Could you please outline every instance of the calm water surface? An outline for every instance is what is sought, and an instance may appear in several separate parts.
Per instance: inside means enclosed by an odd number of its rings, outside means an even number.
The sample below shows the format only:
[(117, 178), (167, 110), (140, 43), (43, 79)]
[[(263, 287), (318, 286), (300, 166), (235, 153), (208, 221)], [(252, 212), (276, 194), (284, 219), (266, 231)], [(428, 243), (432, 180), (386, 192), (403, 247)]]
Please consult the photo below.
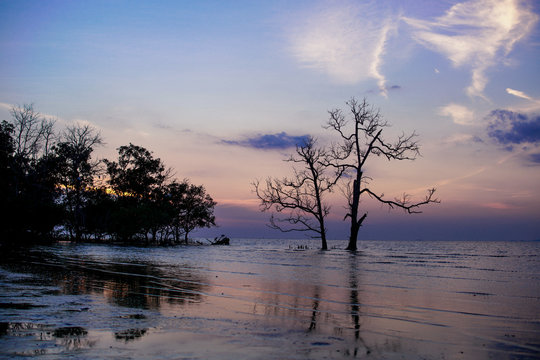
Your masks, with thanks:
[(23, 253), (4, 255), (0, 267), (0, 358), (35, 357), (47, 359), (88, 358), (113, 359), (148, 358), (173, 359), (303, 359), (307, 358), (486, 359), (540, 359), (540, 242), (360, 242), (360, 252), (353, 254), (343, 250), (345, 242), (330, 242), (331, 251), (317, 251), (317, 242), (286, 240), (234, 240), (229, 247), (200, 246), (196, 247), (145, 248), (87, 245), (61, 245), (34, 248)]

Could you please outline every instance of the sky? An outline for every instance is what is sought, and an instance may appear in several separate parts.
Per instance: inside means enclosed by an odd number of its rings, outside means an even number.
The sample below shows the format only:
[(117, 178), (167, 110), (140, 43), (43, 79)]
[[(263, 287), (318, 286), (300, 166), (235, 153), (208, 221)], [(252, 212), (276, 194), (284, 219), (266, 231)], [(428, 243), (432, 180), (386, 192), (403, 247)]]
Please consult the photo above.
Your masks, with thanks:
[[(217, 202), (216, 213), (219, 228), (197, 232), (198, 236), (265, 237), (292, 237), (267, 228), (268, 213), (261, 213), (251, 184), (254, 180), (291, 175), (291, 166), (283, 161), (293, 152), (296, 141), (309, 133), (323, 146), (337, 140), (336, 135), (324, 128), (330, 109), (346, 109), (346, 100), (366, 98), (392, 126), (384, 130), (387, 139), (416, 131), (422, 155), (413, 161), (390, 162), (376, 159), (365, 168), (374, 191), (391, 198), (408, 193), (419, 199), (433, 186), (441, 203), (426, 206), (421, 214), (410, 215), (386, 209), (366, 198), (360, 206), (369, 213), (358, 239), (405, 240), (540, 240), (540, 3), (533, 1), (503, 0), (439, 1), (172, 1), (0, 1), (0, 119), (10, 120), (10, 106), (31, 103), (43, 116), (56, 119), (57, 131), (73, 123), (90, 124), (100, 131), (106, 143), (95, 151), (96, 158), (115, 159), (117, 147), (131, 143), (145, 147), (175, 170), (176, 177), (203, 185)], [(346, 239), (348, 234), (343, 198), (338, 190), (326, 198), (333, 208), (328, 220), (330, 239)]]

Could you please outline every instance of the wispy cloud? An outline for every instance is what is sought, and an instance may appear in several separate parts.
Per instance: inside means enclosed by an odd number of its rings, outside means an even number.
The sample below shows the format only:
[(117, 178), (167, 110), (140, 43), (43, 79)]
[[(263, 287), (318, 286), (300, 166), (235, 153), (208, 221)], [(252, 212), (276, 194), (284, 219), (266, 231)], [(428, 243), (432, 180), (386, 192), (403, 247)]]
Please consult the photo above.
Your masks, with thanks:
[(258, 149), (287, 149), (304, 143), (308, 137), (308, 135), (295, 136), (289, 135), (284, 132), (273, 134), (261, 134), (240, 140), (221, 140), (221, 143), (229, 145), (233, 145), (247, 147)]
[(452, 118), (453, 122), (460, 125), (474, 125), (474, 112), (468, 108), (462, 105), (451, 103), (439, 109), (439, 114), (445, 116)]
[(501, 202), (489, 202), (491, 203), (487, 203), (481, 204), (481, 206), (492, 209), (503, 210), (508, 210), (516, 209), (520, 208), (514, 205), (508, 204)]
[(509, 94), (525, 99), (533, 101), (535, 101), (534, 99), (529, 96), (525, 93), (521, 91), (509, 88), (506, 88), (506, 92)]
[(498, 109), (491, 112), (488, 116), (489, 123), (487, 128), (488, 132), (488, 135), (502, 145), (507, 145), (511, 150), (511, 146), (526, 143), (540, 145), (540, 116), (531, 116), (507, 110), (502, 110)]
[(444, 186), (464, 180), (469, 178), (474, 177), (484, 172), (485, 172), (488, 167), (484, 166), (464, 175), (452, 178), (441, 180), (436, 183), (435, 187), (440, 187)]
[(534, 98), (522, 91), (514, 89), (509, 88), (505, 89), (508, 94), (524, 99), (529, 101), (525, 103), (512, 108), (513, 111), (521, 113), (536, 113), (540, 112), (540, 99)]
[(448, 136), (443, 139), (443, 143), (451, 145), (471, 144), (474, 143), (482, 143), (483, 141), (482, 139), (477, 136), (471, 134), (457, 133), (459, 134), (455, 134)]
[(387, 96), (386, 80), (380, 69), (382, 65), (383, 61), (382, 59), (385, 52), (385, 46), (390, 32), (395, 29), (394, 25), (388, 20), (386, 20), (380, 32), (378, 40), (375, 45), (373, 56), (373, 60), (371, 64), (370, 71), (370, 75), (376, 79), (377, 79), (377, 83), (381, 92), (384, 96)]
[(0, 102), (0, 108), (7, 110), (11, 110), (11, 109), (13, 105), (6, 103)]
[(381, 70), (387, 41), (391, 33), (395, 28), (396, 20), (381, 11), (381, 7), (375, 4), (338, 1), (303, 15), (297, 25), (292, 27), (290, 34), (291, 50), (295, 58), (305, 67), (312, 68), (330, 75), (336, 81), (346, 84), (354, 84), (369, 78), (376, 79), (381, 92), (386, 96), (386, 79)]
[(488, 81), (486, 71), (491, 67), (499, 63), (501, 59), (508, 55), (515, 44), (529, 33), (538, 19), (537, 15), (531, 12), (524, 2), (517, 0), (473, 0), (459, 3), (453, 6), (442, 16), (432, 21), (404, 18), (407, 23), (417, 29), (414, 34), (416, 40), (427, 47), (441, 53), (449, 58), (456, 67), (465, 66), (470, 67), (472, 76), (471, 83), (466, 90), (468, 96), (477, 96), (484, 97), (483, 92)]

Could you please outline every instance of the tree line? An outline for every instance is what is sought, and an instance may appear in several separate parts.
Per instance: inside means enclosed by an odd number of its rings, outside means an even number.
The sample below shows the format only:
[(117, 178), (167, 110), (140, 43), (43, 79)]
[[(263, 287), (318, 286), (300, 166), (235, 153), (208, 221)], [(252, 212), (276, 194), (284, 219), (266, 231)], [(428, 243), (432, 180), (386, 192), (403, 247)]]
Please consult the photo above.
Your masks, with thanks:
[(2, 217), (0, 226), (1, 244), (10, 245), (65, 239), (76, 241), (104, 241), (137, 244), (170, 244), (187, 243), (190, 233), (198, 228), (215, 226), (214, 208), (216, 203), (202, 185), (191, 184), (187, 179), (179, 181), (173, 177), (172, 170), (166, 166), (148, 150), (143, 147), (131, 144), (119, 147), (117, 160), (97, 160), (91, 157), (96, 147), (103, 145), (102, 135), (90, 125), (77, 124), (69, 126), (62, 132), (55, 132), (55, 122), (42, 117), (31, 105), (11, 107), (11, 121), (2, 121), (0, 125), (0, 183)]
[(411, 195), (404, 193), (400, 198), (388, 199), (382, 194), (374, 191), (371, 185), (373, 179), (365, 174), (367, 161), (375, 157), (382, 157), (389, 161), (398, 160), (414, 160), (419, 154), (419, 146), (416, 133), (403, 134), (391, 141), (383, 137), (383, 132), (389, 125), (383, 118), (379, 110), (370, 105), (364, 98), (361, 102), (353, 98), (346, 102), (348, 112), (336, 108), (329, 112), (329, 119), (323, 127), (331, 131), (338, 138), (327, 146), (319, 145), (313, 137), (309, 136), (300, 144), (296, 145), (296, 152), (286, 160), (292, 164), (294, 176), (282, 178), (268, 178), (263, 182), (256, 180), (253, 184), (255, 193), (260, 201), (261, 211), (272, 211), (269, 227), (285, 232), (301, 231), (311, 233), (313, 238), (321, 238), (321, 249), (328, 250), (327, 231), (325, 220), (330, 213), (330, 207), (325, 201), (326, 194), (338, 187), (345, 196), (347, 212), (344, 219), (349, 221), (350, 229), (347, 250), (355, 251), (360, 227), (368, 216), (368, 212), (360, 208), (361, 198), (366, 196), (392, 209), (399, 208), (410, 214), (420, 213), (420, 206), (441, 202), (434, 197), (435, 189), (427, 189), (427, 195), (422, 199), (413, 201)]

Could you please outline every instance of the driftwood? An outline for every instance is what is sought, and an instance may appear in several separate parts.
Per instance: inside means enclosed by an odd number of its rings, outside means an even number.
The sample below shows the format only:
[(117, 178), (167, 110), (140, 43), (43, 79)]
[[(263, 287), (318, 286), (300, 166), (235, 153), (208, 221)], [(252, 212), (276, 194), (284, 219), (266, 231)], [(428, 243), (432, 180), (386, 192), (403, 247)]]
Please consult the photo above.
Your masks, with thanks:
[(227, 236), (223, 235), (220, 236), (213, 239), (215, 240), (212, 243), (211, 241), (211, 245), (228, 245), (230, 244), (230, 240)]

